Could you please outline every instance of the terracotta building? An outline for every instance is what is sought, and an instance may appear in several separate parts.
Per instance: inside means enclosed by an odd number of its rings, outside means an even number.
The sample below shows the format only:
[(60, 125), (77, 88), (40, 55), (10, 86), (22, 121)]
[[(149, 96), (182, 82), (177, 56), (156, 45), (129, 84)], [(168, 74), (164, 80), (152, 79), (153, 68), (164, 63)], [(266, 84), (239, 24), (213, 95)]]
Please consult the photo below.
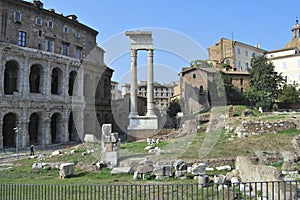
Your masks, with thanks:
[(100, 124), (111, 122), (110, 87), (113, 70), (107, 67), (103, 61), (104, 51), (96, 43), (97, 31), (79, 22), (75, 15), (66, 16), (56, 13), (54, 9), (44, 9), (42, 1), (27, 2), (20, 0), (0, 0), (0, 7), (0, 96), (1, 100), (0, 109), (0, 149), (17, 147), (24, 148), (32, 144), (44, 146), (55, 143), (65, 143), (82, 139), (86, 133), (100, 136)]

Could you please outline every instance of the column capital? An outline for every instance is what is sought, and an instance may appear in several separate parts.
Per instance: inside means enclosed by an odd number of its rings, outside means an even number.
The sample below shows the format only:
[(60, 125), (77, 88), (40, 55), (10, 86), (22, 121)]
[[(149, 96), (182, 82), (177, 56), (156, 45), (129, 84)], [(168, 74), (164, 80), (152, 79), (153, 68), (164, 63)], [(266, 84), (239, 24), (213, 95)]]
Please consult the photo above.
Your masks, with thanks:
[(154, 49), (147, 49), (148, 55), (148, 57), (153, 57), (154, 51)]
[(137, 55), (137, 50), (135, 49), (130, 49), (131, 55), (131, 57), (136, 57)]

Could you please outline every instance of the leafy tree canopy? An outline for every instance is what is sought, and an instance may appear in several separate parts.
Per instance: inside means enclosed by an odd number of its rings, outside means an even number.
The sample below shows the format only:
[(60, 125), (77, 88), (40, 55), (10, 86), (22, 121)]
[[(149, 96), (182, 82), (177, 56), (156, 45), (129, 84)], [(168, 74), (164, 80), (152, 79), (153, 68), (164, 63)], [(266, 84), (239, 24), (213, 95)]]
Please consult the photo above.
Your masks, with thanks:
[(289, 85), (291, 84), (286, 84), (284, 85), (282, 90), (279, 96), (279, 101), (285, 103), (289, 104), (290, 103), (298, 103), (299, 101), (300, 92), (297, 89), (297, 84), (293, 83), (295, 84)]
[(178, 112), (181, 112), (181, 108), (179, 100), (177, 98), (171, 101), (169, 106), (168, 109), (168, 115), (171, 117), (175, 117)]
[(264, 56), (257, 56), (252, 59), (251, 64), (251, 68), (247, 70), (250, 74), (250, 88), (244, 93), (246, 97), (251, 101), (249, 102), (255, 103), (256, 107), (270, 108), (271, 104), (276, 100), (277, 100), (282, 88), (284, 81), (283, 77), (275, 71), (275, 67), (272, 62), (268, 61), (268, 59)]

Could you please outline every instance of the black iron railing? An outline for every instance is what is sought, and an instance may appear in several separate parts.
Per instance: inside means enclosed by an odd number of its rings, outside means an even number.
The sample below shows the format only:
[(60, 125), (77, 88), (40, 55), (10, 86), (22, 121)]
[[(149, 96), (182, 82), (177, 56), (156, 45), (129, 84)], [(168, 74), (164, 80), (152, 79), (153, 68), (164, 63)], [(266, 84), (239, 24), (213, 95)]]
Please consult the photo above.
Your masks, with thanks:
[(21, 184), (0, 184), (0, 199), (3, 200), (83, 200), (163, 200), (198, 200), (204, 200), (208, 199), (213, 200), (254, 199), (283, 200), (298, 199), (298, 181), (274, 181), (272, 182), (252, 182), (232, 184), (208, 184), (204, 185), (194, 184), (155, 184), (109, 185), (43, 185)]

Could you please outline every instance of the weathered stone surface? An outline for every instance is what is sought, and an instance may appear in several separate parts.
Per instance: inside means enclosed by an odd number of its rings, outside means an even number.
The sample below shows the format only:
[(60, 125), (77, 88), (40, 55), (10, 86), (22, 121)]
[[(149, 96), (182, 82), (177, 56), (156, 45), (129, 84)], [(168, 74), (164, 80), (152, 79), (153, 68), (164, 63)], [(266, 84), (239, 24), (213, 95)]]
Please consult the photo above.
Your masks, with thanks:
[(231, 169), (232, 168), (228, 165), (223, 165), (225, 166), (219, 166), (215, 168), (219, 171), (225, 170), (230, 171)]
[(119, 153), (120, 140), (118, 138), (118, 133), (111, 133), (112, 127), (112, 125), (110, 124), (103, 124), (102, 127), (101, 150), (101, 160), (108, 164), (108, 168), (112, 168), (118, 165)]
[(112, 169), (111, 173), (112, 175), (119, 174), (127, 174), (132, 172), (132, 168), (130, 167), (116, 167)]
[(158, 176), (168, 176), (168, 177), (172, 176), (172, 166), (170, 165), (165, 165), (163, 166), (155, 166), (154, 170), (153, 171), (153, 175)]
[(148, 173), (152, 173), (154, 168), (153, 165), (142, 165), (138, 166), (138, 170), (137, 168), (138, 173), (144, 174)]
[(176, 160), (173, 165), (175, 170), (178, 171), (180, 171), (187, 170), (187, 166), (185, 162), (186, 161), (180, 160)]
[(61, 153), (61, 151), (59, 150), (57, 150), (53, 152), (52, 151), (51, 156), (53, 156), (60, 155)]
[(62, 179), (68, 176), (69, 176), (73, 175), (75, 168), (75, 167), (74, 163), (62, 163), (59, 168), (59, 177)]
[(97, 143), (98, 141), (98, 139), (92, 134), (85, 134), (84, 137), (84, 142), (91, 143)]
[(296, 128), (296, 124), (292, 121), (284, 120), (280, 120), (275, 122), (263, 121), (253, 121), (243, 120), (241, 124), (238, 126), (237, 127), (234, 132), (240, 138), (246, 137), (254, 135), (259, 135), (266, 134), (277, 133), (281, 131), (286, 130), (293, 128)]
[(206, 168), (208, 166), (204, 163), (196, 163), (192, 165), (191, 172), (193, 175), (205, 175), (206, 173)]
[[(281, 181), (280, 173), (276, 168), (268, 166), (262, 165), (253, 165), (248, 157), (238, 156), (236, 160), (236, 169), (239, 170), (239, 176), (243, 182), (256, 182), (277, 181)], [(262, 191), (262, 193), (267, 194), (269, 191), (269, 196), (275, 195), (273, 199), (285, 199), (283, 198), (291, 199), (295, 199), (296, 193), (290, 192), (286, 192), (286, 188), (290, 189), (291, 188), (296, 186), (286, 184), (284, 189), (282, 184), (281, 186), (280, 184), (280, 193), (278, 190), (278, 186), (275, 186), (273, 191), (272, 189), (272, 185), (267, 185), (269, 186), (264, 185), (262, 189), (258, 183), (257, 187), (257, 191)], [(293, 189), (294, 192), (297, 189)], [(270, 192), (275, 191), (272, 193)]]
[(288, 173), (293, 172), (298, 171), (298, 167), (296, 163), (292, 161), (285, 161), (284, 163), (283, 161), (282, 168), (282, 174), (290, 174)]

